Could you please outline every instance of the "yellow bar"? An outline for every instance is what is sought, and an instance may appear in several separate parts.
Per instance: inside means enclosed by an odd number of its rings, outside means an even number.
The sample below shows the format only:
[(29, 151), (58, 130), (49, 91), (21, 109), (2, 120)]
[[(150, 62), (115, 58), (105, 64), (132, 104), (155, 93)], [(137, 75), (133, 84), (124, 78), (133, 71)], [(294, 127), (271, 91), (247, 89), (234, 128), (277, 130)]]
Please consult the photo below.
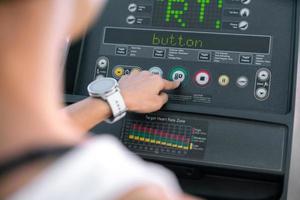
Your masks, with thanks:
[(193, 147), (193, 143), (191, 143), (190, 146), (190, 151)]
[(149, 142), (154, 143), (155, 143), (155, 140), (152, 140)]
[(166, 143), (168, 144), (166, 145), (171, 147), (173, 145), (170, 143)]
[(141, 136), (140, 141), (144, 141), (146, 139), (142, 137)]
[(156, 141), (156, 144), (161, 144), (161, 142), (160, 141)]
[(139, 140), (139, 137), (137, 136), (134, 137), (135, 140)]
[(188, 147), (184, 147), (183, 149), (188, 150)]
[(180, 146), (177, 147), (181, 149), (184, 147), (180, 145)]
[(134, 136), (133, 135), (129, 135), (129, 139), (134, 139)]
[(145, 142), (150, 142), (150, 140), (151, 139), (147, 138), (146, 137)]
[(161, 142), (162, 145), (166, 145), (166, 142)]
[(176, 148), (178, 146), (175, 144), (173, 144), (172, 147)]

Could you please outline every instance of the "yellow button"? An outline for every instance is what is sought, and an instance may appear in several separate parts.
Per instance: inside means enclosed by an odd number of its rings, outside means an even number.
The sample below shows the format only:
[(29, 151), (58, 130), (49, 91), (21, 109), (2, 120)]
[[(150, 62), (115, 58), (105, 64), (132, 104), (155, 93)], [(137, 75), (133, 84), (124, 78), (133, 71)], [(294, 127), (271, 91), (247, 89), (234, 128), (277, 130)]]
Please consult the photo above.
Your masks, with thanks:
[(122, 67), (117, 67), (114, 69), (114, 73), (115, 77), (119, 78), (123, 76), (124, 72), (124, 68)]
[(226, 75), (222, 75), (220, 76), (218, 81), (220, 86), (224, 86), (223, 87), (228, 85), (230, 82), (230, 78)]

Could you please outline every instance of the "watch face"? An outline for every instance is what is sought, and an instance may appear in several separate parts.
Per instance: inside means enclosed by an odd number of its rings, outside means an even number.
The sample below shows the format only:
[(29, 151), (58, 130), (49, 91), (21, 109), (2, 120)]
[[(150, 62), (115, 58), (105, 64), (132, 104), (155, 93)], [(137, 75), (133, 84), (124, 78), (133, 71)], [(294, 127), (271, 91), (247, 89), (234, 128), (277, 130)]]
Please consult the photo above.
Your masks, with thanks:
[(110, 91), (117, 85), (117, 81), (115, 79), (109, 78), (100, 78), (102, 79), (98, 79), (92, 82), (88, 87), (89, 92), (92, 92), (93, 94), (97, 94), (101, 95), (106, 93)]

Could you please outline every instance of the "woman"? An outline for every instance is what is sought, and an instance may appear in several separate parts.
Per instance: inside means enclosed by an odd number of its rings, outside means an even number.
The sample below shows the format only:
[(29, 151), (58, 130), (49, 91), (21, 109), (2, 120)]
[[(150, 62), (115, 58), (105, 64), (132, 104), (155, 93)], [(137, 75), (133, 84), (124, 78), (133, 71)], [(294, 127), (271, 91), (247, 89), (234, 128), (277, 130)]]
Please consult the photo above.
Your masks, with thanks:
[[(90, 138), (87, 133), (89, 129), (111, 116), (111, 111), (107, 103), (99, 99), (89, 98), (68, 108), (64, 108), (63, 101), (63, 95), (60, 64), (63, 58), (66, 38), (74, 39), (82, 34), (104, 4), (102, 0), (0, 0), (0, 89), (1, 93), (0, 104), (1, 117), (0, 122), (0, 170), (0, 199), (6, 198), (15, 199), (135, 199), (188, 199), (192, 198), (183, 195), (173, 175), (168, 171), (158, 166), (144, 162), (131, 154), (114, 139), (108, 136), (103, 136), (96, 138)], [(158, 110), (168, 101), (168, 96), (161, 90), (176, 89), (180, 84), (176, 82), (170, 82), (147, 72), (135, 73), (122, 78), (119, 83), (126, 106), (131, 111), (144, 113)], [(30, 152), (43, 152), (36, 155)]]

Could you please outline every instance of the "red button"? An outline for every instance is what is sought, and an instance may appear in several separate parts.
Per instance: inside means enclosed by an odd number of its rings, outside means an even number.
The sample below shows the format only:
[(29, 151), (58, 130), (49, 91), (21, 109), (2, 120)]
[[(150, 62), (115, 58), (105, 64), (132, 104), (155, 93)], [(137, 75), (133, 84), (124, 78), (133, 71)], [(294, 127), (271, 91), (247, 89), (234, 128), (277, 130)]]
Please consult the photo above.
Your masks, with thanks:
[(208, 71), (204, 70), (199, 70), (201, 71), (197, 72), (194, 78), (196, 83), (200, 86), (206, 86), (210, 81), (211, 77)]

